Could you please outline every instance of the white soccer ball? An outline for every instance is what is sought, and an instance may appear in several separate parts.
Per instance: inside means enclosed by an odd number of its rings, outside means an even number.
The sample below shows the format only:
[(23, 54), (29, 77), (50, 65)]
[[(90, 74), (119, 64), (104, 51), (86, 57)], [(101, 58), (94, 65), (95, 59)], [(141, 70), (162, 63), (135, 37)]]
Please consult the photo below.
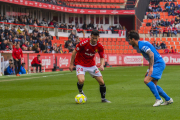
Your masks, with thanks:
[(87, 101), (86, 97), (82, 94), (79, 94), (75, 96), (75, 100), (77, 104), (82, 104), (86, 102)]

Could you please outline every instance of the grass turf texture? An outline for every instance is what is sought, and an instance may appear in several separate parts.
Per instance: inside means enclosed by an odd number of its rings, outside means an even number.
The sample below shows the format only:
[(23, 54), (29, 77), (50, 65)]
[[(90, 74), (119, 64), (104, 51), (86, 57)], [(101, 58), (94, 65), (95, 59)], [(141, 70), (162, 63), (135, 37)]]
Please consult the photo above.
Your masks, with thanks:
[(74, 98), (78, 94), (77, 85), (76, 87), (77, 80), (75, 72), (71, 73), (67, 71), (65, 72), (54, 72), (50, 73), (34, 74), (24, 75), (20, 77), (10, 76), (4, 76), (0, 77), (0, 120), (68, 120), (80, 120), (78, 119), (87, 120), (129, 120), (129, 119), (133, 120), (137, 119), (138, 120), (157, 120), (155, 119), (162, 120), (168, 119), (171, 120), (180, 119), (180, 95), (179, 97), (180, 89), (180, 79), (180, 71), (179, 66), (167, 66), (164, 72), (161, 80), (157, 83), (165, 90), (168, 95), (174, 99), (174, 103), (170, 105), (166, 106), (152, 107), (155, 101), (154, 97), (147, 86), (143, 82), (144, 77), (147, 67), (123, 67), (107, 68), (102, 72), (107, 88), (107, 93), (106, 98), (112, 102), (111, 104), (105, 103), (101, 103), (98, 83), (94, 79), (93, 80), (87, 72), (86, 74), (86, 78), (84, 87), (84, 91), (88, 99), (87, 103), (83, 104), (76, 104)]

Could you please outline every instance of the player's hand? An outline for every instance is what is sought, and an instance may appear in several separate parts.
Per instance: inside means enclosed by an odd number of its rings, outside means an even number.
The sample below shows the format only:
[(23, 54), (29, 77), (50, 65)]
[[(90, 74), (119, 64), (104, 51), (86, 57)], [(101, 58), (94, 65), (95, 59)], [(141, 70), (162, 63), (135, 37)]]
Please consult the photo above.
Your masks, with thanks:
[(72, 72), (73, 71), (73, 67), (75, 66), (71, 65), (70, 64), (69, 70)]
[(148, 75), (149, 76), (151, 76), (152, 75), (153, 69), (150, 69)]
[(17, 59), (16, 57), (16, 61), (20, 61)]
[(148, 75), (148, 72), (146, 72), (145, 77)]
[(101, 72), (102, 71), (104, 71), (104, 66), (102, 64), (100, 67)]

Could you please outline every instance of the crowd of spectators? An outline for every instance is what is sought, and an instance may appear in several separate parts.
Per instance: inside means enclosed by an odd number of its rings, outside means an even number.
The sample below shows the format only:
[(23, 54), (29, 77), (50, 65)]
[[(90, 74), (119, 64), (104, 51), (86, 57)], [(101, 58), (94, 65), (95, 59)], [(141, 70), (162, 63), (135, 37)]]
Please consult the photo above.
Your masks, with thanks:
[(26, 29), (21, 29), (19, 26), (17, 30), (13, 27), (11, 29), (7, 26), (5, 26), (5, 29), (2, 29), (2, 27), (0, 27), (0, 40), (1, 44), (0, 46), (0, 50), (11, 50), (17, 45), (15, 44), (20, 44), (21, 47), (23, 51), (35, 51), (35, 53), (41, 53), (39, 52), (46, 53), (54, 53), (52, 52), (58, 53), (62, 53), (62, 45), (58, 46), (56, 45), (52, 45), (52, 41), (51, 43), (52, 37), (47, 30), (40, 32), (38, 28), (35, 28), (31, 33), (25, 28)]
[(69, 36), (67, 41), (65, 42), (65, 46), (64, 47), (68, 49), (70, 53), (74, 50), (76, 46), (80, 41), (78, 35), (77, 37), (73, 31)]
[(177, 53), (177, 50), (172, 47), (171, 48), (170, 50), (168, 49), (165, 42), (163, 41), (160, 43), (155, 41), (151, 44), (158, 50), (163, 49), (164, 51), (164, 53)]
[[(0, 64), (4, 64), (4, 69), (1, 68), (1, 71), (4, 71), (4, 74), (7, 75), (15, 75), (15, 71), (14, 64), (12, 59), (8, 59), (10, 60), (4, 61), (5, 62)], [(19, 73), (20, 74), (26, 74), (27, 72), (27, 70), (25, 68), (25, 63), (22, 63), (21, 66)]]
[[(176, 5), (173, 3), (177, 0), (151, 0), (151, 3), (150, 3), (148, 8), (147, 19), (152, 19), (152, 23), (146, 23), (146, 26), (151, 26), (150, 34), (151, 38), (155, 34), (157, 38), (157, 36), (158, 34), (163, 33), (163, 38), (166, 33), (167, 37), (172, 37), (173, 33), (176, 37), (178, 32), (179, 34), (180, 32), (180, 13), (179, 8), (180, 10), (180, 5)], [(169, 17), (171, 15), (175, 16), (175, 18), (170, 19), (166, 19), (160, 18), (160, 12), (164, 12), (168, 12)], [(163, 11), (159, 3), (161, 1), (168, 2), (165, 5), (164, 9)]]

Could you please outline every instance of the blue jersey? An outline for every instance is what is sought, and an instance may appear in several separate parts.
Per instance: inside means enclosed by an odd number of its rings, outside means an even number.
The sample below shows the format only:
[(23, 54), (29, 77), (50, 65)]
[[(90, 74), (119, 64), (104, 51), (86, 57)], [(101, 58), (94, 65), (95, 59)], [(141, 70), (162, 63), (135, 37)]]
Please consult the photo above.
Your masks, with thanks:
[(163, 62), (164, 63), (165, 63), (163, 59), (159, 53), (157, 51), (152, 44), (146, 41), (139, 41), (138, 43), (139, 49), (146, 60), (149, 61), (150, 59), (149, 60), (149, 55), (147, 53), (148, 50), (151, 50), (154, 54), (154, 64)]

